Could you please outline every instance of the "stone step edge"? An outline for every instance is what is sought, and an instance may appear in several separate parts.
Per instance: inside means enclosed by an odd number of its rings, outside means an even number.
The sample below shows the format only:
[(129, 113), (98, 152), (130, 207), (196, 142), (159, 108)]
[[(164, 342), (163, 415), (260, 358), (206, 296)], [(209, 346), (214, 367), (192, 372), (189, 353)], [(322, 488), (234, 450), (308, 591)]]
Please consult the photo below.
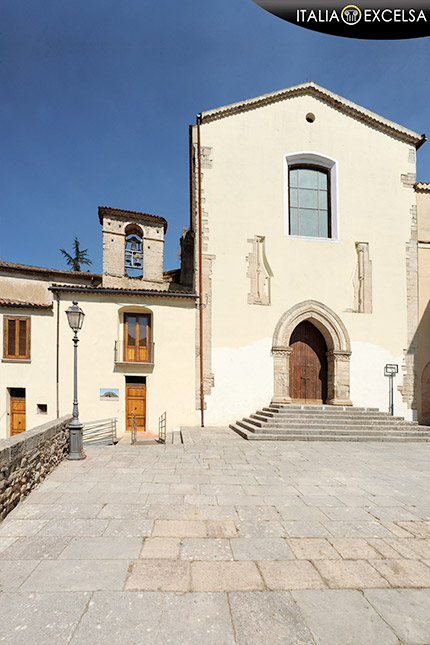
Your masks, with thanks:
[(325, 404), (280, 404), (272, 403), (268, 406), (262, 409), (270, 411), (275, 410), (304, 410), (304, 409), (313, 411), (314, 410), (333, 412), (340, 411), (365, 412), (369, 411), (374, 412), (380, 412), (379, 408), (373, 407), (338, 406), (336, 406)]
[(426, 426), (410, 425), (406, 422), (402, 424), (389, 424), (367, 423), (352, 425), (345, 423), (334, 424), (322, 423), (309, 424), (303, 423), (278, 424), (274, 423), (270, 424), (264, 424), (254, 423), (246, 418), (241, 420), (236, 420), (235, 424), (256, 433), (261, 432), (267, 432), (273, 429), (273, 431), (288, 432), (293, 430), (304, 431), (331, 431), (329, 430), (357, 432), (368, 430), (396, 432), (397, 431), (417, 432), (421, 433), (426, 432), (430, 432), (430, 427)]
[(412, 427), (416, 427), (418, 423), (400, 418), (393, 419), (389, 418), (368, 418), (358, 419), (344, 418), (328, 419), (323, 417), (319, 418), (306, 418), (298, 417), (291, 418), (287, 417), (283, 418), (275, 417), (265, 418), (253, 414), (248, 417), (244, 417), (243, 420), (258, 427), (263, 427), (267, 425), (299, 425), (334, 424), (332, 425), (346, 424), (353, 426), (366, 425), (371, 424), (384, 426), (385, 425), (406, 425)]
[(280, 412), (270, 412), (262, 410), (257, 410), (256, 412), (250, 415), (262, 418), (285, 418), (285, 419), (293, 417), (302, 418), (325, 418), (330, 419), (345, 418), (356, 419), (371, 418), (397, 420), (404, 420), (404, 417), (400, 416), (393, 416), (386, 412), (364, 412), (352, 414), (348, 412), (340, 412), (329, 414), (323, 411), (318, 411), (312, 412), (306, 411), (292, 410), (288, 412), (284, 411)]
[(247, 440), (256, 441), (328, 441), (363, 442), (367, 441), (372, 442), (381, 442), (385, 443), (392, 442), (411, 442), (430, 442), (430, 435), (425, 437), (413, 437), (406, 435), (401, 437), (391, 436), (369, 436), (365, 435), (361, 436), (355, 435), (350, 436), (342, 435), (331, 435), (327, 434), (319, 435), (306, 434), (301, 435), (293, 434), (281, 434), (277, 435), (265, 434), (255, 434), (233, 424), (228, 427)]

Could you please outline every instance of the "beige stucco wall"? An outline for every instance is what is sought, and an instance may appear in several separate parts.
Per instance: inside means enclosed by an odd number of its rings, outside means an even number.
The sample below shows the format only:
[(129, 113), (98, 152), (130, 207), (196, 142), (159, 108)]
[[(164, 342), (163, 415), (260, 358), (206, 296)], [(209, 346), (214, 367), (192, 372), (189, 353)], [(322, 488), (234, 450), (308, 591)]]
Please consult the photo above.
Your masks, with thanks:
[[(212, 263), (212, 369), (216, 384), (207, 398), (206, 423), (225, 423), (252, 411), (261, 404), (268, 404), (273, 394), (271, 340), (276, 324), (284, 312), (297, 303), (310, 299), (317, 300), (332, 309), (345, 324), (352, 343), (351, 370), (351, 400), (356, 405), (376, 405), (386, 410), (388, 399), (388, 384), (382, 372), (385, 362), (397, 362), (401, 371), (404, 350), (408, 347), (406, 264), (406, 245), (411, 238), (412, 209), (415, 204), (414, 186), (402, 184), (401, 175), (415, 173), (415, 151), (413, 147), (366, 125), (310, 96), (302, 96), (203, 124), (201, 128), (201, 145), (210, 150), (211, 167), (204, 167), (202, 182), (204, 215), (208, 223), (208, 253), (216, 257)], [(338, 173), (339, 240), (296, 239), (285, 235), (285, 155), (309, 150), (336, 160)], [(252, 251), (248, 240), (256, 235), (264, 236), (266, 257), (272, 271), (270, 306), (249, 305), (247, 301), (250, 285), (245, 257)], [(353, 313), (354, 297), (353, 282), (357, 255), (356, 242), (367, 242), (372, 263), (372, 313)], [(412, 412), (396, 391), (396, 410), (412, 418)], [(309, 111), (316, 115), (315, 123), (308, 123), (304, 117)], [(400, 373), (395, 385), (403, 383)]]
[[(184, 425), (194, 425), (198, 423), (194, 403), (195, 391), (194, 300), (132, 297), (113, 295), (62, 294), (60, 302), (59, 325), (59, 392), (59, 416), (71, 412), (73, 397), (73, 335), (68, 325), (65, 310), (76, 299), (85, 313), (84, 325), (79, 334), (78, 364), (79, 384), (79, 418), (84, 422), (113, 417), (118, 417), (118, 430), (120, 434), (125, 431), (125, 376), (145, 376), (147, 392), (146, 423), (149, 432), (158, 432), (158, 417), (167, 411), (167, 430)], [(2, 310), (2, 315), (31, 315), (31, 363), (2, 363), (0, 374), (0, 439), (9, 436), (9, 404), (7, 387), (26, 387), (27, 430), (56, 416), (56, 344), (57, 306), (55, 302), (53, 312)], [(114, 341), (123, 339), (122, 324), (124, 311), (151, 311), (153, 318), (153, 341), (155, 345), (154, 367), (114, 365)], [(100, 388), (119, 388), (119, 401), (100, 400)], [(47, 403), (48, 416), (36, 415), (36, 403)]]
[[(154, 298), (119, 298), (115, 296), (98, 297), (97, 303), (88, 296), (79, 293), (78, 303), (85, 313), (84, 326), (79, 335), (80, 414), (81, 420), (87, 421), (115, 416), (118, 420), (118, 429), (121, 434), (125, 429), (125, 376), (145, 376), (147, 389), (146, 426), (149, 432), (158, 432), (158, 419), (162, 412), (167, 411), (167, 427), (168, 431), (180, 425), (194, 425), (197, 421), (197, 414), (194, 409), (195, 366), (194, 361), (194, 301)], [(154, 367), (114, 366), (114, 340), (123, 340), (122, 327), (122, 312), (139, 311), (152, 311), (153, 319), (153, 341), (155, 345)], [(73, 350), (71, 332), (67, 324), (65, 310), (76, 297), (62, 295), (60, 319), (60, 388), (61, 392), (60, 407), (62, 415), (70, 408), (72, 397), (72, 370)], [(119, 401), (100, 401), (100, 388), (119, 388)]]
[(17, 300), (39, 304), (48, 304), (52, 302), (52, 294), (48, 290), (51, 283), (34, 276), (28, 276), (12, 274), (12, 275), (0, 275), (0, 290), (2, 298), (13, 300)]
[[(55, 316), (53, 311), (38, 311), (7, 308), (1, 310), (0, 316), (2, 340), (1, 353), (0, 382), (0, 438), (7, 438), (10, 434), (10, 410), (9, 387), (26, 388), (26, 428), (30, 429), (45, 422), (56, 418), (55, 375)], [(30, 362), (4, 360), (3, 343), (4, 318), (11, 316), (29, 316), (31, 320), (31, 345)], [(48, 415), (37, 414), (37, 404), (47, 404)]]

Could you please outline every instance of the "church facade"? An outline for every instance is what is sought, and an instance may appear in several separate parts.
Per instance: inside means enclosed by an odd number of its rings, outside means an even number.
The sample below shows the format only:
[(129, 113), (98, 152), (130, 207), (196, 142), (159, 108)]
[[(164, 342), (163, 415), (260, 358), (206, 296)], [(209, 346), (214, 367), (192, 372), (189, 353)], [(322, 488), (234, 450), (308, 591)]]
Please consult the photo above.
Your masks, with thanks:
[(196, 250), (195, 270), (202, 273), (204, 299), (200, 317), (203, 339), (204, 398), (207, 406), (205, 417), (208, 424), (224, 424), (271, 401), (286, 403), (293, 401), (323, 402), (335, 405), (375, 406), (387, 410), (388, 388), (384, 365), (397, 364), (395, 411), (409, 419), (417, 416), (418, 350), (418, 253), (416, 173), (416, 152), (426, 138), (368, 111), (310, 82), (291, 88), (202, 113), (192, 130), (193, 186), (193, 229), (201, 232), (201, 258)]
[(117, 416), (120, 432), (128, 430), (131, 410), (139, 417), (140, 429), (155, 432), (159, 414), (167, 411), (168, 430), (185, 425), (223, 426), (269, 403), (301, 402), (388, 408), (388, 382), (383, 370), (386, 363), (399, 366), (395, 382), (395, 412), (407, 418), (430, 422), (430, 346), (427, 320), (430, 295), (430, 185), (416, 182), (416, 154), (426, 137), (371, 112), (311, 82), (199, 114), (190, 131), (191, 205), (190, 226), (181, 239), (181, 269), (163, 272), (163, 245), (167, 222), (162, 217), (101, 206), (99, 216), (103, 231), (103, 274), (76, 273), (0, 262), (1, 311), (4, 337), (1, 377), (0, 437), (19, 432), (19, 417), (27, 429), (71, 410), (72, 342), (64, 311), (76, 299), (86, 314), (80, 337), (79, 362), (81, 420)]

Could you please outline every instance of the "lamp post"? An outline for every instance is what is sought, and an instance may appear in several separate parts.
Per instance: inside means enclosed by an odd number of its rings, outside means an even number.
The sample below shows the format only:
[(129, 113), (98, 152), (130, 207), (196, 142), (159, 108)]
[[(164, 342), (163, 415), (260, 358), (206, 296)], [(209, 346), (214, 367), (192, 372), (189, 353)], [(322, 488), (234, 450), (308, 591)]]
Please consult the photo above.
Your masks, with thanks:
[(393, 417), (394, 413), (394, 409), (393, 390), (393, 380), (394, 376), (398, 373), (398, 364), (386, 364), (384, 368), (384, 375), (389, 377), (389, 411)]
[(73, 342), (74, 344), (74, 387), (73, 410), (73, 417), (69, 425), (69, 454), (67, 458), (70, 460), (77, 460), (84, 459), (86, 456), (83, 450), (83, 439), (82, 434), (83, 424), (79, 421), (79, 416), (77, 394), (77, 352), (78, 338), (77, 333), (82, 327), (85, 315), (78, 305), (77, 301), (73, 301), (73, 305), (69, 307), (66, 311), (69, 326), (73, 330), (74, 334)]

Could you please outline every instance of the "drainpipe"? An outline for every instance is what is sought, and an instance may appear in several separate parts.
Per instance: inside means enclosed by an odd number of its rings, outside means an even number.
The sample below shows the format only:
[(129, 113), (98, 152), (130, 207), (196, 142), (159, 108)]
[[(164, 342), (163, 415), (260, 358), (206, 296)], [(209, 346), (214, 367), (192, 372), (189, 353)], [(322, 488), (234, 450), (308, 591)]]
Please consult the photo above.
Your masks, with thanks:
[(204, 427), (204, 375), (203, 352), (203, 297), (202, 274), (202, 203), (201, 199), (202, 193), (201, 162), (201, 140), (200, 136), (201, 114), (197, 114), (197, 142), (198, 164), (198, 215), (199, 239), (198, 243), (199, 251), (198, 261), (199, 273), (199, 306), (200, 358), (200, 399), (201, 421), (201, 427)]
[(60, 415), (59, 412), (59, 330), (60, 308), (60, 295), (57, 291), (56, 296), (57, 303), (57, 310), (56, 333), (56, 415), (58, 419)]

